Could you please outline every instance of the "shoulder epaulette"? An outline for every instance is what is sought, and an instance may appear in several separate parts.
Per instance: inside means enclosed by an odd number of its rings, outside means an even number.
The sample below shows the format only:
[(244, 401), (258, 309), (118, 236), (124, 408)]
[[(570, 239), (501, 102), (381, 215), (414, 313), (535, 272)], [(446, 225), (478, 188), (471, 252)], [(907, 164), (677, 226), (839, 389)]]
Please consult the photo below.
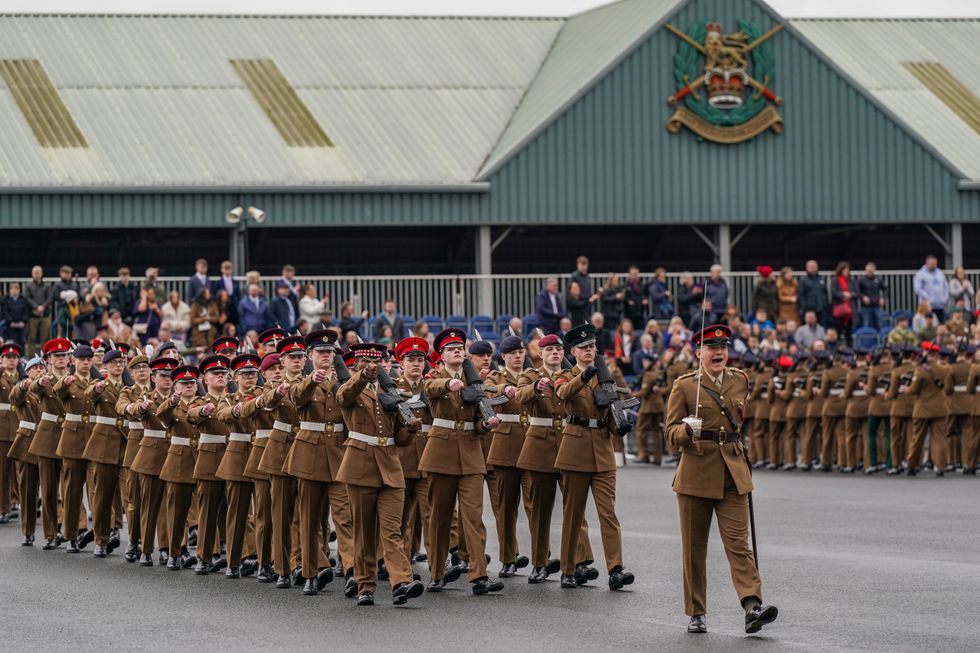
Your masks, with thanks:
[(674, 382), (672, 386), (672, 391), (677, 388), (680, 382), (685, 379), (696, 376), (696, 371), (692, 371), (684, 374), (678, 377)]

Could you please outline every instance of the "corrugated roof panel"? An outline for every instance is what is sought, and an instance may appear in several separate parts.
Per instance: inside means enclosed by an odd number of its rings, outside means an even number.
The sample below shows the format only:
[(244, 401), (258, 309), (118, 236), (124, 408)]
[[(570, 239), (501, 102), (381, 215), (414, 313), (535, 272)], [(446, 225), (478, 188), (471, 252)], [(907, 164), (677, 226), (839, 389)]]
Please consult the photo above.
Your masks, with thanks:
[(948, 71), (942, 64), (929, 62), (908, 62), (902, 65), (914, 75), (927, 88), (955, 114), (980, 135), (980, 100), (961, 82)]
[(836, 20), (808, 19), (790, 21), (795, 28), (903, 121), (969, 179), (980, 180), (980, 135), (970, 127), (965, 117), (949, 110), (928, 88), (926, 83), (905, 67), (909, 63), (928, 63), (941, 65), (975, 97), (980, 94), (980, 19), (939, 20)]
[(40, 145), (46, 148), (83, 148), (87, 146), (85, 139), (48, 76), (40, 62), (34, 59), (0, 59), (0, 75), (3, 79), (7, 89), (11, 93)]

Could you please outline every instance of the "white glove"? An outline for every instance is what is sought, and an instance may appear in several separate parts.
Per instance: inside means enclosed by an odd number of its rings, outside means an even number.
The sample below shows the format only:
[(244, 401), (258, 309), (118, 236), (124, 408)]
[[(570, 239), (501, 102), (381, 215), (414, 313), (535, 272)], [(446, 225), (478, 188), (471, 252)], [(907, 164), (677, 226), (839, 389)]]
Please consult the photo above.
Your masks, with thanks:
[(698, 440), (701, 434), (703, 423), (703, 419), (699, 417), (690, 416), (680, 420), (684, 423), (691, 429), (692, 435), (692, 439)]

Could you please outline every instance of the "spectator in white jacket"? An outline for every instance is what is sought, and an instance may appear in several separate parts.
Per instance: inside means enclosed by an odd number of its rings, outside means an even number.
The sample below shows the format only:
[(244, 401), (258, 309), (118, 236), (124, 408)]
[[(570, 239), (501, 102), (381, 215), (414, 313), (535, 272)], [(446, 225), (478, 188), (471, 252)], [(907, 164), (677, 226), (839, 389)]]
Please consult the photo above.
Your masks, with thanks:
[(307, 284), (305, 288), (304, 295), (299, 301), (299, 306), (300, 320), (305, 320), (308, 324), (313, 325), (319, 324), (326, 307), (326, 298), (318, 299), (316, 296), (316, 286), (313, 284)]
[(181, 299), (178, 291), (171, 291), (168, 296), (168, 300), (162, 307), (163, 318), (161, 326), (168, 329), (174, 339), (186, 340), (186, 334), (190, 327), (190, 308), (188, 304)]
[(949, 285), (943, 271), (938, 268), (938, 259), (931, 255), (926, 258), (925, 263), (915, 275), (914, 280), (914, 288), (917, 299), (921, 302), (927, 302), (936, 315), (937, 323), (942, 324), (945, 320), (945, 313), (949, 297)]

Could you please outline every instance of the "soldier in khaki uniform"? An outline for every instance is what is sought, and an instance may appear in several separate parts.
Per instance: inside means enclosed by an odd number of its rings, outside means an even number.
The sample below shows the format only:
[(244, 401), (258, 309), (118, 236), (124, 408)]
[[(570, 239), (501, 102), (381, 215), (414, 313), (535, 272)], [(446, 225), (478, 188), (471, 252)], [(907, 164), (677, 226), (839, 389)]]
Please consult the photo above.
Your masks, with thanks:
[[(276, 582), (276, 575), (273, 569), (273, 528), (271, 486), (270, 475), (260, 470), (259, 465), (272, 432), (275, 419), (275, 412), (264, 407), (264, 403), (268, 395), (263, 391), (255, 401), (246, 404), (247, 417), (253, 420), (255, 435), (245, 468), (244, 476), (252, 480), (254, 496), (255, 542), (259, 566), (257, 581), (261, 583)], [(266, 387), (278, 387), (282, 380), (282, 368), (279, 355), (272, 348), (272, 353), (268, 353), (262, 358), (259, 369)]]
[(822, 438), (820, 461), (820, 471), (832, 472), (835, 453), (837, 453), (837, 465), (842, 469), (846, 463), (842, 456), (846, 434), (845, 425), (846, 403), (843, 396), (847, 378), (848, 366), (853, 358), (853, 352), (844, 346), (837, 350), (828, 369), (824, 371), (821, 377), (820, 395), (823, 400), (821, 419), (823, 433)]
[(967, 345), (967, 357), (972, 361), (967, 387), (967, 394), (972, 398), (971, 420), (962, 437), (962, 462), (964, 469), (964, 474), (975, 475), (980, 456), (980, 393), (976, 390), (980, 384), (980, 362), (977, 357), (977, 349), (975, 345)]
[(748, 379), (748, 397), (746, 398), (742, 430), (743, 436), (743, 446), (746, 446), (749, 456), (750, 462), (753, 461), (751, 450), (749, 436), (754, 430), (754, 421), (755, 407), (751, 399), (758, 380), (758, 376), (759, 372), (758, 367), (759, 360), (755, 353), (748, 349), (740, 355), (736, 366), (744, 372)]
[(947, 455), (947, 448), (945, 438), (946, 403), (944, 391), (947, 374), (940, 364), (940, 345), (924, 341), (922, 345), (923, 359), (915, 370), (912, 382), (905, 392), (916, 399), (912, 415), (912, 437), (906, 460), (906, 471), (909, 476), (915, 476), (922, 461), (923, 448), (928, 438), (930, 445), (930, 451), (937, 478), (943, 476)]
[(428, 591), (442, 591), (446, 584), (459, 578), (459, 566), (445, 568), (455, 504), (459, 504), (459, 526), (470, 558), (469, 577), (475, 595), (501, 591), (503, 583), (488, 580), (485, 554), (486, 530), (483, 521), (483, 487), (486, 467), (480, 435), (491, 431), (500, 424), (495, 416), (484, 421), (476, 407), (464, 403), (460, 392), (465, 386), (462, 376), (465, 336), (460, 330), (449, 328), (436, 335), (433, 346), (443, 359), (442, 368), (428, 375), (424, 383), (424, 390), (429, 399), (433, 422), (419, 466), (429, 479), (429, 500), (431, 508), (429, 527), (429, 540), (432, 547), (428, 554), (431, 577)]
[[(72, 343), (63, 337), (46, 341), (42, 349), (47, 365), (45, 370), (30, 386), (30, 390), (39, 400), (41, 411), (36, 431), (29, 449), (30, 454), (37, 456), (40, 482), (40, 496), (42, 507), (42, 526), (46, 542), (41, 549), (48, 550), (56, 548), (65, 540), (58, 531), (58, 489), (62, 461), (56, 452), (61, 433), (61, 425), (64, 420), (64, 409), (61, 401), (53, 391), (54, 385), (68, 374)], [(69, 532), (77, 526), (71, 525)]]
[(869, 371), (868, 364), (868, 352), (856, 348), (853, 367), (848, 372), (845, 383), (844, 400), (846, 404), (845, 415), (845, 438), (843, 451), (838, 450), (838, 459), (844, 458), (842, 473), (853, 473), (859, 469), (864, 449), (861, 445), (866, 433), (870, 398), (866, 390)]
[(528, 556), (520, 555), (517, 534), (518, 511), (522, 500), (530, 522), (530, 479), (517, 465), (524, 443), (528, 420), (521, 403), (516, 398), (518, 381), (524, 367), (526, 351), (522, 340), (515, 336), (507, 336), (500, 341), (500, 350), (504, 365), (502, 370), (491, 372), (487, 378), (487, 383), (496, 387), (498, 395), (507, 395), (508, 403), (499, 407), (497, 414), (501, 424), (494, 430), (487, 461), (495, 469), (498, 498), (497, 532), (500, 558), (502, 565), (497, 577), (504, 578), (513, 577), (517, 570), (527, 567), (529, 563)]
[(678, 497), (683, 552), (685, 611), (691, 618), (688, 633), (706, 633), (706, 560), (709, 531), (713, 516), (717, 516), (720, 534), (730, 565), (733, 582), (745, 613), (745, 629), (747, 633), (756, 632), (776, 619), (778, 612), (776, 606), (762, 606), (761, 581), (753, 553), (749, 546), (750, 496), (753, 486), (741, 439), (741, 417), (748, 392), (748, 378), (741, 370), (727, 367), (730, 330), (727, 326), (708, 326), (694, 337), (700, 345), (700, 385), (697, 372), (687, 375), (675, 382), (667, 408), (667, 435), (683, 453), (672, 486)]
[(154, 566), (152, 555), (156, 539), (160, 545), (160, 565), (166, 564), (170, 543), (167, 513), (163, 506), (165, 483), (160, 476), (168, 451), (168, 436), (166, 428), (155, 413), (160, 405), (168, 401), (173, 387), (171, 373), (177, 366), (177, 360), (162, 355), (148, 363), (154, 389), (147, 395), (141, 397), (131, 393), (132, 401), (123, 408), (128, 420), (140, 420), (142, 437), (130, 470), (130, 483), (139, 483), (140, 550), (139, 566)]
[[(415, 541), (424, 540), (425, 550), (429, 552), (428, 526), (430, 515), (430, 507), (428, 501), (428, 480), (418, 468), (427, 440), (426, 436), (431, 429), (432, 416), (427, 407), (414, 410), (421, 422), (420, 430), (414, 434), (412, 445), (397, 448), (406, 485), (401, 527), (405, 552), (411, 562), (416, 553)], [(429, 352), (428, 340), (412, 336), (400, 341), (396, 347), (396, 359), (401, 363), (402, 373), (398, 380), (398, 389), (413, 399), (420, 399), (424, 393), (423, 378), (426, 357)], [(416, 523), (421, 526), (421, 534), (416, 533)]]
[(915, 369), (915, 365), (910, 359), (917, 350), (913, 345), (904, 345), (902, 351), (902, 357), (897, 360), (891, 372), (886, 399), (892, 402), (890, 412), (891, 446), (890, 445), (891, 465), (886, 475), (898, 475), (904, 467), (904, 463), (911, 438), (911, 422), (916, 398), (907, 392), (913, 380)]
[[(620, 436), (613, 432), (609, 408), (598, 408), (592, 392), (598, 385), (596, 366), (603, 361), (596, 361), (595, 330), (591, 323), (573, 327), (566, 339), (577, 364), (570, 370), (563, 372), (555, 382), (555, 393), (564, 403), (567, 418), (554, 467), (561, 471), (563, 482), (563, 515), (561, 552), (562, 588), (575, 588), (580, 584), (575, 576), (586, 503), (591, 492), (598, 513), (610, 590), (617, 590), (634, 582), (634, 575), (623, 567), (621, 529), (615, 512), (616, 466), (612, 438)], [(584, 573), (594, 578), (594, 573), (586, 569)]]
[(801, 450), (802, 456), (797, 455), (797, 444), (802, 441), (802, 437), (806, 424), (806, 415), (809, 402), (805, 389), (807, 378), (806, 370), (800, 368), (807, 362), (808, 356), (805, 352), (796, 352), (793, 356), (791, 370), (786, 374), (785, 383), (782, 395), (787, 400), (786, 415), (786, 426), (783, 436), (783, 452), (782, 457), (783, 463), (781, 470), (790, 471), (796, 468), (798, 460), (803, 460), (807, 462), (805, 450)]
[(303, 591), (305, 595), (315, 595), (334, 578), (326, 554), (325, 531), (329, 532), (323, 520), (329, 509), (337, 523), (338, 550), (346, 571), (355, 568), (354, 537), (346, 485), (337, 478), (343, 455), (342, 446), (346, 438), (342, 412), (335, 393), (337, 382), (334, 362), (336, 331), (318, 330), (308, 333), (304, 344), (313, 366), (311, 373), (290, 387), (290, 397), (298, 416), (299, 428), (284, 465), (284, 470), (298, 480), (299, 501), (300, 545), (302, 556), (302, 576), (305, 580)]
[[(663, 437), (661, 424), (665, 407), (664, 399), (667, 389), (666, 378), (667, 374), (655, 355), (643, 358), (644, 371), (641, 377), (639, 395), (641, 401), (636, 428), (637, 446), (637, 462), (660, 465), (662, 461)], [(648, 441), (652, 441), (652, 445), (648, 446)]]
[(35, 356), (24, 366), (27, 377), (17, 383), (10, 391), (9, 400), (18, 420), (17, 430), (9, 451), (9, 457), (19, 462), (19, 495), (21, 503), (20, 519), (23, 538), (22, 546), (34, 546), (37, 515), (36, 508), (39, 491), (38, 459), (36, 455), (28, 453), (40, 414), (40, 403), (38, 397), (27, 389), (44, 371), (44, 360), (39, 356)]
[(167, 483), (166, 499), (170, 540), (168, 544), (169, 557), (166, 564), (168, 570), (175, 571), (193, 566), (197, 560), (188, 553), (185, 543), (185, 528), (196, 485), (194, 477), (198, 443), (198, 430), (187, 420), (190, 403), (196, 395), (200, 373), (196, 366), (182, 365), (173, 369), (170, 374), (175, 389), (168, 399), (160, 402), (156, 410), (156, 416), (170, 435), (170, 444), (159, 478)]
[(85, 392), (92, 381), (90, 376), (93, 354), (92, 348), (85, 344), (76, 346), (73, 353), (75, 371), (54, 384), (53, 391), (65, 407), (65, 417), (56, 453), (62, 458), (61, 484), (63, 519), (62, 529), (67, 542), (66, 549), (68, 553), (77, 553), (94, 538), (94, 533), (86, 528), (87, 520), (82, 504), (89, 463), (83, 455), (92, 430), (91, 416), (95, 408)]
[(424, 587), (420, 581), (414, 580), (410, 563), (403, 546), (401, 530), (405, 482), (396, 448), (413, 446), (414, 435), (420, 428), (421, 420), (414, 416), (408, 424), (400, 424), (396, 415), (385, 411), (380, 403), (378, 377), (382, 359), (386, 353), (386, 346), (373, 343), (359, 343), (350, 346), (356, 361), (356, 372), (336, 393), (350, 431), (345, 446), (345, 454), (338, 473), (338, 480), (347, 484), (354, 526), (354, 565), (359, 592), (357, 604), (361, 606), (373, 605), (376, 588), (376, 562), (382, 552), (391, 580), (393, 605), (401, 605), (422, 595)]
[(786, 412), (792, 389), (792, 384), (790, 375), (793, 364), (792, 358), (786, 354), (776, 357), (773, 367), (773, 374), (770, 379), (767, 392), (770, 409), (769, 416), (769, 429), (766, 435), (766, 458), (769, 462), (766, 469), (775, 470), (782, 466), (782, 457), (785, 446), (784, 441), (787, 419)]
[[(948, 416), (945, 429), (945, 437), (948, 449), (947, 464), (947, 471), (957, 468), (963, 469), (961, 453), (963, 449), (962, 442), (969, 438), (969, 432), (972, 428), (971, 420), (972, 404), (972, 397), (966, 392), (972, 363), (967, 359), (959, 359), (960, 350), (954, 349), (948, 353), (947, 358), (949, 362), (947, 367), (948, 381), (945, 385), (946, 404)], [(965, 343), (961, 348), (965, 354)]]
[(773, 376), (775, 359), (770, 351), (763, 351), (758, 358), (756, 384), (751, 394), (748, 398), (748, 404), (752, 411), (751, 425), (754, 431), (748, 434), (750, 459), (754, 468), (762, 468), (769, 464), (767, 449), (765, 445), (767, 436), (769, 432), (769, 419), (771, 411), (771, 405), (769, 401), (769, 385)]
[[(891, 467), (889, 448), (890, 444), (890, 421), (891, 401), (887, 399), (892, 367), (893, 353), (890, 348), (880, 348), (875, 354), (868, 374), (866, 391), (870, 397), (868, 412), (868, 427), (865, 454), (865, 474), (871, 474)], [(895, 346), (895, 355), (900, 355), (900, 347)]]
[(821, 390), (823, 373), (831, 363), (830, 353), (823, 349), (815, 349), (812, 354), (813, 361), (807, 373), (807, 378), (804, 393), (808, 397), (805, 428), (801, 442), (801, 470), (810, 471), (815, 465), (819, 469), (821, 450), (822, 417), (824, 401)]
[(148, 358), (141, 354), (128, 359), (127, 364), (134, 383), (124, 388), (117, 403), (117, 413), (126, 420), (125, 434), (126, 444), (120, 475), (120, 481), (124, 490), (124, 499), (129, 539), (129, 544), (124, 556), (127, 562), (136, 562), (139, 557), (142, 537), (140, 512), (142, 504), (138, 474), (131, 469), (143, 437), (143, 422), (136, 418), (126, 409), (133, 404), (137, 405), (153, 391), (150, 380), (151, 373)]
[(0, 524), (9, 522), (17, 487), (16, 461), (9, 456), (9, 450), (15, 437), (19, 421), (10, 402), (10, 392), (19, 381), (18, 365), (22, 351), (20, 346), (10, 341), (0, 346), (0, 356), (3, 368), (0, 378)]

